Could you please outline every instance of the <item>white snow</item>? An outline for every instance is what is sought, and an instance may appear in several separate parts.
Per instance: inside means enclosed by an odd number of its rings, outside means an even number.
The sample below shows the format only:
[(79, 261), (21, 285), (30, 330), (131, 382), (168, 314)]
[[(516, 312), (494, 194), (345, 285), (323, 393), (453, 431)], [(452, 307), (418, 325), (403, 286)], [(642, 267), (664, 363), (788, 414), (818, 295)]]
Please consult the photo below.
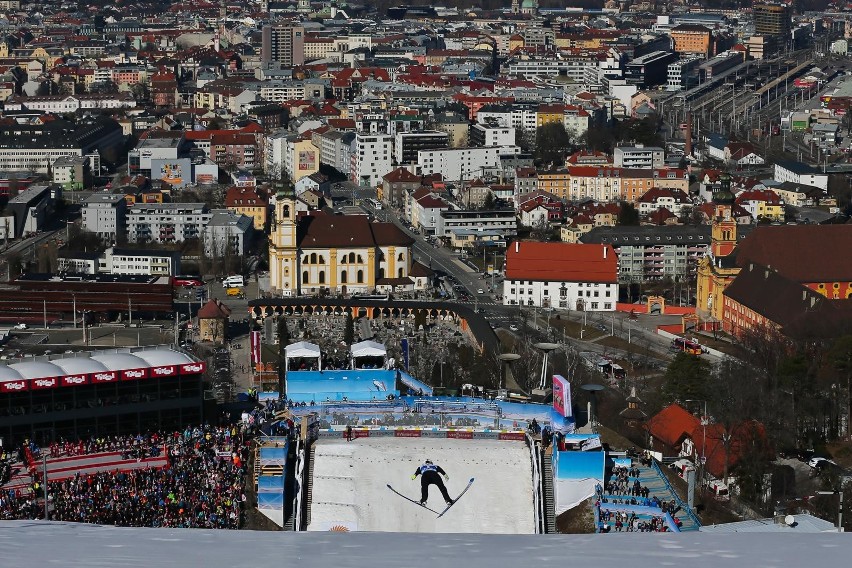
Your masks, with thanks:
[[(321, 439), (316, 442), (309, 531), (326, 531), (337, 525), (360, 531), (443, 533), (475, 533), (530, 534), (535, 532), (531, 462), (528, 448), (522, 442), (490, 440), (466, 440), (423, 438), (377, 438), (360, 438), (350, 442), (340, 439)], [(476, 479), (469, 491), (441, 518), (394, 494), (387, 487), (388, 483), (401, 493), (418, 501), (420, 494), (420, 481), (409, 478), (427, 457), (451, 476), (446, 484), (451, 497), (457, 497), (471, 477)], [(440, 512), (445, 506), (437, 487), (431, 486), (428, 506)]]
[(648, 568), (721, 568), (809, 566), (848, 566), (852, 548), (852, 539), (846, 534), (801, 534), (759, 533), (755, 534), (665, 533), (621, 533), (615, 541), (613, 535), (440, 535), (420, 534), (221, 531), (197, 529), (145, 529), (37, 521), (0, 521), (0, 567), (38, 566), (68, 568), (185, 568), (189, 567), (234, 568), (273, 565), (304, 568), (492, 568), (528, 566), (558, 566)]

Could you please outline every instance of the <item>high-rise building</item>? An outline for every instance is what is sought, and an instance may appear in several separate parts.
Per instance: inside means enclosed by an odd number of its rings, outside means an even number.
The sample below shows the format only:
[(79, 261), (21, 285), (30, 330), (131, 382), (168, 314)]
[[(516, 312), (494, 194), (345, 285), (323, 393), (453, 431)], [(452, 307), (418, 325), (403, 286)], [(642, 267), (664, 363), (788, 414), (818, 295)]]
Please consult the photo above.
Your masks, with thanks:
[(305, 57), (304, 38), (304, 27), (293, 23), (282, 23), (273, 25), (267, 25), (262, 28), (262, 41), (261, 56), (262, 62), (277, 62), (285, 66), (292, 66), (303, 65)]
[(781, 3), (755, 3), (753, 6), (753, 14), (755, 29), (755, 35), (765, 36), (775, 38), (782, 46), (786, 38), (791, 34), (792, 24), (792, 5)]

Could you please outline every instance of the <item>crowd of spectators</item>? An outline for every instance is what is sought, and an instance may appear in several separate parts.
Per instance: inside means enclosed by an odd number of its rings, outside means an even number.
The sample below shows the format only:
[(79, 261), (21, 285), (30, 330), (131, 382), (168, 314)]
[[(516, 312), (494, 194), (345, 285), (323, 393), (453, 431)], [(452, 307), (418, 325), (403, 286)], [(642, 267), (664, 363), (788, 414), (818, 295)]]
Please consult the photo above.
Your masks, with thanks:
[[(649, 496), (650, 490), (646, 487), (642, 486), (639, 480), (639, 468), (615, 467), (612, 479), (605, 484), (604, 492), (610, 494), (629, 495), (627, 496), (646, 498)], [(633, 480), (631, 484), (631, 477)]]
[(50, 457), (72, 457), (107, 452), (121, 452), (123, 459), (144, 459), (148, 457), (155, 457), (161, 454), (163, 440), (158, 432), (151, 432), (144, 434), (120, 436), (119, 435), (93, 438), (87, 440), (71, 441), (61, 439), (50, 444), (48, 448)]
[[(613, 511), (606, 509), (601, 509), (599, 513), (601, 525), (601, 532), (668, 532), (669, 528), (662, 515), (654, 515), (649, 518), (640, 517), (635, 512)], [(679, 525), (679, 521), (675, 517), (674, 522)]]
[[(48, 484), (49, 517), (54, 520), (140, 527), (189, 527), (235, 529), (241, 526), (246, 498), (244, 491), (246, 468), (249, 450), (244, 433), (236, 426), (217, 427), (205, 426), (186, 429), (182, 432), (149, 434), (139, 437), (84, 441), (84, 449), (133, 452), (140, 448), (164, 447), (168, 461), (166, 467), (82, 474)], [(0, 519), (30, 519), (43, 516), (43, 480), (36, 468), (31, 473), (32, 481), (28, 490), (0, 490)], [(75, 443), (73, 451), (79, 451), (80, 445)]]

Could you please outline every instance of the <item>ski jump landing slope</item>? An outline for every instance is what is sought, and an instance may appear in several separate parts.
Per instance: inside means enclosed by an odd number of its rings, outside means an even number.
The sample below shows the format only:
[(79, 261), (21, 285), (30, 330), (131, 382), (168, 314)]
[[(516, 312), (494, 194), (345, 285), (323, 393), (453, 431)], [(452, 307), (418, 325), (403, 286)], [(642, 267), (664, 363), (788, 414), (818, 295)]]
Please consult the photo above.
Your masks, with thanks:
[[(523, 442), (490, 440), (466, 440), (423, 438), (376, 438), (357, 438), (351, 442), (341, 439), (319, 439), (316, 443), (313, 470), (313, 487), (309, 531), (326, 531), (338, 526), (351, 530), (391, 532), (529, 534), (535, 532), (531, 460), (528, 449)], [(387, 487), (388, 483), (401, 493), (416, 500), (420, 498), (420, 479), (413, 481), (409, 478), (427, 457), (451, 476), (446, 484), (451, 497), (456, 498), (471, 477), (476, 479), (469, 491), (442, 518), (394, 494)], [(446, 506), (437, 488), (431, 485), (428, 503), (430, 508), (440, 511)]]

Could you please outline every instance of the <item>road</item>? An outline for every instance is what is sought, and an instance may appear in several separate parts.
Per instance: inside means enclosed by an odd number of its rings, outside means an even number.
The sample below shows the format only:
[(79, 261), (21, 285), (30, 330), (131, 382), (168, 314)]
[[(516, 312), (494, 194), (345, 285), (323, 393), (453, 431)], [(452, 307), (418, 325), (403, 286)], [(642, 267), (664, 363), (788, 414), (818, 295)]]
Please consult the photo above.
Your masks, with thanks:
[(383, 208), (379, 211), (366, 202), (360, 204), (377, 219), (394, 224), (406, 234), (415, 240), (413, 247), (414, 259), (433, 270), (439, 270), (450, 276), (462, 286), (475, 304), (496, 305), (497, 301), (494, 294), (488, 292), (492, 280), (469, 266), (463, 263), (458, 254), (445, 247), (435, 246), (426, 241), (426, 237), (417, 231), (411, 229), (399, 218), (399, 214), (395, 211)]

